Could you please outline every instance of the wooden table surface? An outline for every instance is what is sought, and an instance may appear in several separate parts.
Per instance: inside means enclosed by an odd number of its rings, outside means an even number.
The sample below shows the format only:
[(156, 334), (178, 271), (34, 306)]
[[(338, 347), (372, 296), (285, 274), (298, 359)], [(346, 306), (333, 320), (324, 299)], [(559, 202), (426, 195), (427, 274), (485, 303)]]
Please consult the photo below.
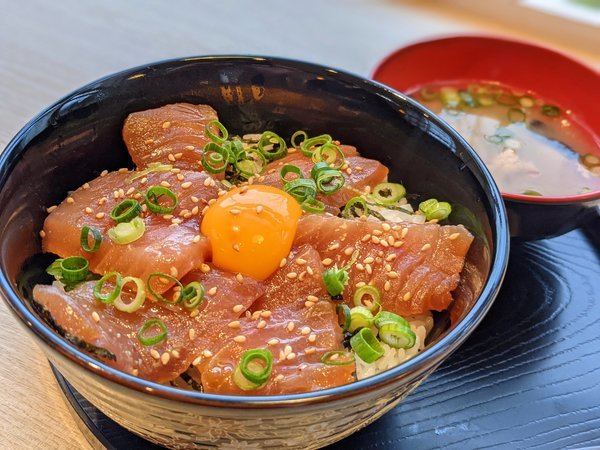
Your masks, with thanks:
[[(43, 108), (72, 90), (101, 76), (129, 67), (157, 60), (188, 55), (217, 54), (258, 54), (290, 57), (329, 65), (367, 76), (380, 59), (396, 48), (411, 42), (442, 34), (465, 33), (490, 33), (531, 40), (560, 49), (596, 68), (600, 67), (600, 55), (586, 50), (586, 45), (558, 39), (554, 34), (542, 36), (489, 21), (452, 8), (446, 3), (419, 1), (366, 0), (294, 1), (269, 0), (250, 2), (223, 0), (217, 2), (197, 1), (132, 1), (106, 0), (102, 2), (70, 0), (55, 2), (36, 0), (23, 0), (15, 2), (3, 2), (0, 18), (0, 149), (4, 148), (13, 135), (32, 117)], [(47, 363), (41, 352), (0, 302), (0, 350), (3, 356), (0, 370), (0, 448), (91, 448), (77, 427), (64, 402)]]

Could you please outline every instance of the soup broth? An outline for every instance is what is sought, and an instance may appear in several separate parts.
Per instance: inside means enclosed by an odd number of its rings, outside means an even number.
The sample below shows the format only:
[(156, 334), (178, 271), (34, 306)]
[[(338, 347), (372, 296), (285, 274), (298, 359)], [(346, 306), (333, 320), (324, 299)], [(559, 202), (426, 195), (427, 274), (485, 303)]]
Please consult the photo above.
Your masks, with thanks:
[(529, 91), (518, 91), (497, 83), (473, 83), (467, 84), (463, 83), (440, 83), (427, 85), (411, 94), (455, 128), (474, 148), (489, 168), (502, 192), (516, 194), (558, 197), (574, 195), (600, 190), (600, 162), (597, 139), (573, 118), (571, 112), (544, 100)]

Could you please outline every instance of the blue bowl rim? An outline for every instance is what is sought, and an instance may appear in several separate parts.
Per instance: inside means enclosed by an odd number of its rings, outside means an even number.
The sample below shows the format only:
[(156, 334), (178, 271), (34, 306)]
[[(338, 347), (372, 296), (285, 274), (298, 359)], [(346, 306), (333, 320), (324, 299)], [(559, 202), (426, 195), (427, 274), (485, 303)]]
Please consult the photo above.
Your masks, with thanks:
[(73, 91), (46, 108), (27, 123), (8, 144), (0, 156), (0, 168), (8, 168), (0, 178), (0, 192), (16, 163), (14, 157), (19, 155), (18, 145), (38, 121), (54, 112), (70, 99), (112, 78), (124, 78), (145, 70), (163, 70), (182, 63), (204, 61), (252, 61), (279, 64), (301, 70), (305, 70), (358, 86), (392, 101), (406, 103), (427, 114), (432, 121), (462, 145), (478, 168), (494, 211), (493, 217), (489, 218), (496, 235), (493, 244), (494, 251), (490, 272), (481, 292), (470, 311), (448, 334), (411, 360), (375, 376), (338, 387), (305, 393), (270, 396), (242, 396), (211, 394), (184, 390), (141, 379), (115, 369), (105, 364), (73, 346), (48, 327), (36, 314), (32, 313), (12, 287), (4, 271), (0, 270), (0, 292), (12, 311), (35, 336), (64, 357), (103, 378), (139, 392), (170, 400), (207, 406), (217, 406), (229, 408), (278, 408), (320, 403), (342, 399), (385, 387), (403, 378), (411, 379), (422, 374), (435, 367), (455, 350), (462, 343), (481, 321), (491, 306), (498, 293), (506, 271), (509, 252), (509, 234), (506, 212), (500, 192), (483, 162), (467, 142), (442, 120), (411, 98), (385, 85), (347, 71), (294, 59), (255, 55), (206, 55), (168, 59), (142, 65), (120, 71), (95, 80)]

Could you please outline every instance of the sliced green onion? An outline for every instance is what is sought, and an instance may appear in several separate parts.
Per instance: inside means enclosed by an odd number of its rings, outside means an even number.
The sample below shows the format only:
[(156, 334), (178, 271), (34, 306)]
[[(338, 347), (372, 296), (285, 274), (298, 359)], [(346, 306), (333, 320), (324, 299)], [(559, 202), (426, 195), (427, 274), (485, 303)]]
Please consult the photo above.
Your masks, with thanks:
[[(95, 285), (93, 291), (95, 298), (106, 304), (110, 304), (114, 302), (116, 298), (120, 295), (122, 287), (122, 282), (121, 273), (114, 271), (116, 272), (110, 272), (103, 276)], [(113, 290), (107, 294), (102, 294), (102, 289), (105, 283), (113, 277), (115, 277), (115, 286)]]
[(139, 178), (141, 178), (149, 174), (149, 173), (169, 171), (173, 169), (173, 166), (168, 164), (163, 164), (158, 162), (156, 163), (152, 163), (145, 169), (140, 171), (136, 171), (135, 174), (128, 180), (131, 182)]
[(361, 197), (355, 197), (348, 201), (343, 210), (342, 215), (345, 218), (353, 218), (363, 216), (368, 214), (368, 209), (367, 204), (365, 199)]
[(541, 113), (549, 117), (556, 117), (560, 115), (560, 108), (554, 105), (553, 105), (546, 104), (541, 106)]
[(273, 357), (270, 350), (262, 349), (252, 349), (244, 352), (240, 358), (240, 362), (236, 368), (233, 379), (236, 384), (242, 389), (247, 390), (257, 389), (263, 386), (269, 380), (272, 370)]
[[(80, 239), (80, 243), (83, 250), (87, 252), (96, 252), (100, 247), (102, 240), (102, 236), (99, 229), (95, 227), (83, 226), (81, 232)], [(88, 239), (90, 232), (92, 233), (93, 245), (90, 247)]]
[[(145, 200), (148, 210), (156, 214), (168, 214), (175, 210), (178, 204), (178, 197), (168, 188), (161, 186), (151, 186), (145, 194)], [(170, 201), (171, 205), (164, 205), (159, 203), (162, 196), (166, 196)]]
[(371, 195), (375, 202), (381, 205), (390, 205), (395, 203), (400, 200), (406, 196), (406, 190), (403, 185), (396, 183), (391, 183), (385, 182), (379, 184), (375, 186)]
[(419, 204), (419, 209), (425, 216), (427, 220), (442, 220), (447, 218), (450, 214), (452, 210), (451, 205), (446, 202), (440, 202), (436, 199), (429, 199)]
[(425, 87), (420, 90), (420, 97), (425, 101), (432, 101), (438, 98), (439, 94), (436, 90), (428, 88), (429, 87)]
[[(213, 120), (205, 125), (205, 133), (209, 139), (217, 143), (222, 143), (227, 140), (229, 135), (227, 130), (223, 124), (217, 120)], [(218, 129), (220, 135), (214, 134), (210, 128), (215, 127)]]
[(522, 110), (518, 108), (510, 108), (507, 113), (508, 120), (512, 123), (519, 122), (525, 122), (526, 118), (526, 113)]
[[(163, 321), (157, 318), (153, 318), (146, 321), (142, 326), (138, 332), (138, 338), (141, 344), (145, 346), (151, 346), (159, 343), (167, 338), (168, 332), (167, 328)], [(160, 332), (158, 334), (146, 335), (147, 331), (154, 327), (158, 327)]]
[(142, 211), (141, 206), (137, 200), (131, 199), (126, 199), (114, 208), (110, 213), (111, 218), (118, 223), (128, 222), (138, 216)]
[(374, 324), (377, 328), (381, 328), (384, 325), (388, 323), (399, 323), (404, 326), (410, 328), (408, 321), (401, 316), (397, 314), (387, 311), (381, 311), (374, 317)]
[(373, 323), (374, 317), (370, 310), (363, 306), (356, 306), (350, 309), (351, 318), (351, 322), (348, 331), (353, 332), (361, 328), (369, 328)]
[(125, 222), (119, 223), (114, 227), (109, 229), (107, 233), (109, 237), (115, 244), (126, 245), (139, 239), (145, 234), (145, 223), (143, 219), (136, 217), (130, 222)]
[[(145, 301), (146, 297), (146, 292), (144, 282), (139, 278), (128, 276), (122, 279), (121, 286), (121, 292), (114, 301), (113, 306), (120, 311), (128, 313), (132, 313), (136, 311), (142, 307)], [(134, 299), (130, 303), (126, 304), (122, 299), (123, 287), (128, 283), (134, 283), (136, 286), (136, 294)]]
[(234, 163), (240, 159), (242, 159), (242, 157), (245, 153), (243, 142), (238, 138), (234, 138), (233, 140), (226, 143), (223, 145), (228, 149), (228, 153), (229, 159), (227, 160), (231, 163)]
[(183, 301), (182, 305), (187, 309), (191, 310), (196, 308), (203, 302), (204, 298), (205, 291), (204, 287), (200, 282), (194, 281), (185, 286), (183, 293)]
[(214, 142), (209, 142), (204, 148), (201, 159), (201, 164), (206, 171), (212, 174), (218, 174), (224, 172), (227, 168), (232, 157), (229, 149)]
[[(287, 183), (300, 178), (304, 178), (302, 171), (298, 166), (290, 164), (286, 164), (281, 167), (280, 173), (280, 177), (283, 182)], [(288, 174), (293, 174), (298, 176), (291, 179), (286, 178)]]
[(384, 353), (383, 348), (373, 333), (369, 328), (361, 328), (350, 340), (351, 347), (360, 359), (367, 363), (372, 363), (382, 357)]
[(322, 202), (314, 198), (307, 198), (300, 205), (303, 210), (310, 213), (323, 213), (325, 210), (325, 204)]
[[(184, 288), (180, 281), (177, 278), (165, 273), (153, 273), (148, 276), (146, 284), (148, 291), (158, 300), (168, 304), (177, 304), (183, 300), (184, 296)], [(171, 301), (167, 299), (161, 295), (155, 292), (152, 287), (151, 282), (153, 278), (159, 278), (160, 284), (169, 284), (169, 280), (173, 282), (179, 287), (179, 293), (176, 299)]]
[(311, 157), (313, 153), (317, 148), (321, 146), (332, 142), (332, 136), (325, 134), (314, 137), (305, 139), (301, 144), (300, 148), (302, 152), (305, 156)]
[(315, 181), (311, 179), (295, 179), (288, 182), (284, 185), (284, 191), (289, 194), (293, 197), (300, 203), (304, 202), (307, 199), (316, 197), (317, 193), (317, 189)]
[(332, 143), (327, 143), (317, 148), (312, 154), (311, 157), (314, 163), (325, 162), (331, 169), (340, 169), (344, 165), (345, 161), (345, 156), (340, 147)]
[(269, 160), (274, 160), (279, 159), (283, 157), (287, 154), (287, 146), (283, 138), (273, 132), (269, 131), (265, 131), (262, 135), (257, 145), (258, 150)]
[[(353, 300), (355, 306), (363, 306), (367, 308), (372, 313), (380, 307), (381, 295), (379, 289), (374, 286), (366, 285), (356, 289)], [(371, 301), (365, 302), (365, 297), (371, 297)]]
[[(291, 137), (291, 140), (292, 146), (296, 148), (300, 147), (301, 143), (308, 138), (308, 137), (307, 133), (301, 130), (297, 130)], [(297, 137), (302, 137), (302, 141), (298, 142), (297, 141)]]
[(336, 306), (336, 310), (338, 317), (338, 324), (342, 327), (343, 331), (348, 331), (351, 323), (351, 310), (346, 304), (342, 303), (337, 305)]
[(459, 106), (461, 100), (457, 90), (451, 87), (442, 87), (440, 90), (440, 97), (444, 107), (449, 108), (455, 108)]
[(83, 281), (87, 276), (89, 272), (89, 262), (84, 258), (80, 256), (73, 256), (62, 259), (60, 263), (60, 267), (62, 271), (62, 276), (66, 282), (73, 283)]
[(379, 327), (379, 339), (383, 342), (394, 348), (402, 348), (407, 349), (413, 347), (416, 341), (416, 335), (409, 327), (397, 322), (393, 323), (388, 322)]
[(311, 171), (311, 176), (315, 181), (318, 191), (328, 195), (335, 193), (342, 188), (345, 183), (345, 178), (341, 171), (330, 168), (326, 162), (319, 162), (314, 165)]
[(322, 273), (322, 276), (328, 292), (334, 298), (339, 296), (343, 291), (349, 279), (348, 269), (353, 265), (358, 255), (356, 250), (350, 261), (343, 268), (338, 268), (336, 263), (333, 268), (331, 268)]
[(461, 98), (462, 102), (468, 106), (473, 107), (477, 106), (477, 103), (475, 99), (471, 93), (467, 91), (463, 90), (459, 91), (459, 97)]
[(350, 352), (344, 351), (329, 351), (322, 356), (321, 361), (323, 364), (340, 366), (347, 365), (354, 363), (355, 361), (354, 355)]
[(525, 190), (523, 193), (523, 195), (536, 196), (541, 196), (543, 195), (539, 192), (534, 190)]
[(238, 160), (234, 163), (234, 167), (240, 172), (240, 174), (246, 178), (257, 175), (262, 173), (266, 167), (267, 163), (265, 156), (259, 151), (255, 149), (245, 149), (245, 159)]

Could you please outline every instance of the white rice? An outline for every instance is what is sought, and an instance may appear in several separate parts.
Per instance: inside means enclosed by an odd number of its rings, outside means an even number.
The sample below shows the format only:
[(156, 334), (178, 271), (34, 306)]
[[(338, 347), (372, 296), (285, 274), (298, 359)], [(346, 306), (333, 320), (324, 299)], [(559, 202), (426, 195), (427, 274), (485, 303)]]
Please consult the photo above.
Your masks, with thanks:
[(384, 355), (376, 361), (370, 364), (365, 362), (355, 355), (356, 363), (356, 374), (358, 380), (367, 378), (392, 368), (412, 358), (425, 348), (425, 338), (433, 326), (433, 319), (431, 313), (426, 314), (405, 317), (414, 333), (416, 334), (416, 338), (414, 346), (408, 349), (398, 349), (391, 347), (384, 343), (381, 343), (384, 350)]

